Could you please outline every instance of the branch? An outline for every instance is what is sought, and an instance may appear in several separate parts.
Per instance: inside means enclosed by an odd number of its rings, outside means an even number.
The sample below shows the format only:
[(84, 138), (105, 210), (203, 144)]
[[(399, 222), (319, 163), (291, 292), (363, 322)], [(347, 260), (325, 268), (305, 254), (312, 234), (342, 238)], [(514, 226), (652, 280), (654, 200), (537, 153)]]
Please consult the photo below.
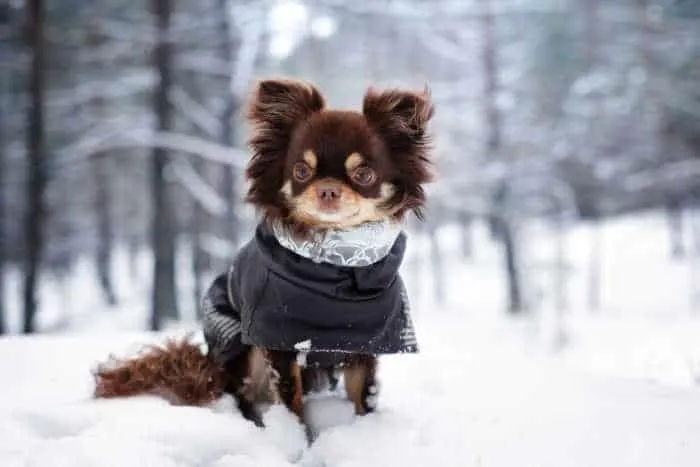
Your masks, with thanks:
[(104, 131), (88, 138), (83, 138), (72, 144), (57, 151), (59, 158), (59, 165), (66, 165), (80, 162), (102, 152), (120, 149), (160, 147), (172, 151), (197, 156), (210, 161), (231, 166), (243, 170), (249, 155), (242, 150), (221, 145), (196, 136), (172, 132), (153, 132), (149, 130), (122, 130), (113, 132)]
[(629, 176), (623, 183), (625, 189), (629, 191), (635, 191), (659, 185), (667, 185), (677, 187), (683, 179), (688, 180), (696, 177), (700, 178), (700, 161), (690, 159), (667, 164), (658, 169), (649, 170)]
[(188, 120), (210, 136), (216, 138), (220, 132), (220, 125), (217, 117), (210, 112), (206, 107), (202, 105), (193, 98), (181, 86), (175, 86), (169, 95), (169, 99), (175, 108), (181, 112)]
[(230, 241), (211, 234), (201, 234), (199, 240), (201, 249), (215, 259), (230, 259), (236, 251), (236, 246)]
[[(243, 96), (247, 91), (254, 73), (255, 62), (258, 55), (265, 24), (265, 11), (255, 11), (251, 13), (257, 20), (250, 21), (245, 24), (237, 24), (241, 30), (241, 43), (237, 58), (232, 65), (230, 88), (233, 96)], [(238, 13), (235, 7), (229, 12), (228, 21), (231, 22)], [(234, 29), (229, 27), (229, 32)], [(228, 39), (233, 41), (233, 36)]]
[(191, 195), (193, 199), (209, 213), (215, 216), (220, 216), (225, 213), (227, 204), (219, 195), (216, 191), (191, 165), (185, 158), (179, 158), (168, 164), (167, 169), (171, 173), (180, 181), (182, 185)]
[(97, 98), (103, 98), (114, 99), (127, 97), (131, 95), (151, 89), (155, 82), (155, 74), (149, 70), (145, 69), (137, 69), (130, 73), (118, 76), (114, 80), (104, 81), (95, 80), (84, 82), (70, 89), (59, 90), (51, 93), (48, 100), (49, 107), (71, 107), (77, 105), (82, 105), (90, 102)]

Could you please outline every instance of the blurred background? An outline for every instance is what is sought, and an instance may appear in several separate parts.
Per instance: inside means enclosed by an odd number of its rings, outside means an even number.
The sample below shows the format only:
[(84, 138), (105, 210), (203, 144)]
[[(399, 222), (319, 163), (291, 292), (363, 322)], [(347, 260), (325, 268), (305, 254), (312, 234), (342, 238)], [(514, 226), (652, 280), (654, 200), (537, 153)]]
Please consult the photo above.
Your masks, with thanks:
[[(214, 275), (223, 271), (238, 246), (249, 238), (255, 215), (242, 203), (248, 127), (241, 113), (255, 78), (287, 75), (312, 81), (326, 93), (331, 106), (359, 109), (367, 85), (430, 87), (436, 106), (434, 129), (439, 181), (430, 186), (427, 221), (409, 223), (409, 250), (403, 268), (417, 321), (449, 321), (473, 330), (516, 328), (528, 341), (590, 364), (700, 385), (700, 6), (698, 0), (278, 0), (152, 0), (146, 3), (118, 0), (4, 1), (0, 5), (0, 333), (84, 333), (150, 330), (196, 325), (200, 297)], [(479, 336), (510, 341), (515, 334), (496, 330)]]

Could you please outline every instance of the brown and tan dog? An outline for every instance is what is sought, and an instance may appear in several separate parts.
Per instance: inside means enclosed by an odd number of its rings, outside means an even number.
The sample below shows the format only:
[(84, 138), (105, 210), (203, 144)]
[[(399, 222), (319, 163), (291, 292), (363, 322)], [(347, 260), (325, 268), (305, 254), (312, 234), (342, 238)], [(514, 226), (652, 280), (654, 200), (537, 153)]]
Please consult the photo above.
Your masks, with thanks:
[[(330, 231), (351, 231), (369, 223), (399, 224), (410, 210), (420, 217), (425, 201), (423, 186), (430, 178), (430, 138), (426, 127), (434, 111), (427, 92), (394, 90), (379, 92), (370, 88), (364, 98), (362, 112), (326, 110), (323, 95), (309, 83), (277, 79), (259, 82), (248, 106), (248, 117), (254, 127), (249, 143), (253, 153), (246, 174), (249, 182), (247, 201), (256, 207), (262, 215), (258, 239), (266, 249), (270, 244), (285, 251), (253, 256), (245, 247), (240, 255), (254, 258), (247, 262), (238, 260), (227, 274), (222, 274), (212, 285), (204, 304), (204, 331), (210, 351), (206, 354), (189, 341), (170, 342), (163, 348), (150, 348), (135, 360), (113, 360), (96, 369), (96, 397), (118, 397), (138, 394), (158, 394), (176, 404), (205, 405), (226, 392), (234, 395), (243, 416), (262, 426), (262, 419), (256, 408), (260, 402), (282, 402), (303, 420), (303, 394), (329, 382), (334, 386), (334, 371), (342, 365), (347, 395), (358, 414), (364, 414), (374, 409), (369, 399), (377, 395), (377, 354), (398, 352), (392, 345), (358, 342), (358, 337), (342, 335), (339, 357), (313, 367), (299, 359), (299, 349), (291, 345), (271, 345), (268, 337), (260, 337), (250, 330), (256, 327), (255, 319), (263, 319), (257, 309), (290, 311), (293, 307), (285, 296), (270, 303), (271, 296), (285, 295), (271, 285), (270, 272), (259, 273), (260, 258), (283, 255), (295, 272), (303, 262), (303, 273), (316, 274), (316, 268), (352, 275), (352, 284), (346, 287), (359, 290), (360, 298), (350, 297), (349, 302), (369, 311), (378, 296), (389, 296), (388, 291), (406, 300), (399, 278), (380, 276), (383, 285), (363, 288), (355, 275), (364, 268), (387, 269), (382, 256), (361, 267), (337, 266), (302, 257), (306, 253), (281, 249), (270, 225), (288, 232), (293, 245), (309, 246), (313, 251), (315, 240)], [(398, 254), (396, 269), (403, 253), (404, 238), (398, 238), (387, 255)], [(388, 313), (379, 309), (381, 333), (392, 327)], [(402, 314), (397, 317), (404, 338), (407, 317)], [(258, 286), (252, 279), (260, 275), (265, 285)], [(258, 313), (258, 318), (246, 318), (246, 313)], [(408, 313), (401, 301), (399, 313)], [(281, 333), (291, 326), (281, 324)]]

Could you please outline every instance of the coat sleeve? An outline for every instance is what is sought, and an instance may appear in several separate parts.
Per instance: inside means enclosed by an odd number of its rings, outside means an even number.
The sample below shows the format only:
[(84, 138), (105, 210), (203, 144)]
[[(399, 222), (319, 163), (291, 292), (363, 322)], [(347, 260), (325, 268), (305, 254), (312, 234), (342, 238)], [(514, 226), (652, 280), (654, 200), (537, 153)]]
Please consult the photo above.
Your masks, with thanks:
[(223, 364), (239, 355), (245, 348), (241, 341), (241, 324), (240, 313), (236, 308), (232, 280), (233, 267), (228, 272), (220, 275), (215, 279), (205, 294), (202, 301), (203, 330), (205, 339), (207, 343), (210, 356), (218, 363)]

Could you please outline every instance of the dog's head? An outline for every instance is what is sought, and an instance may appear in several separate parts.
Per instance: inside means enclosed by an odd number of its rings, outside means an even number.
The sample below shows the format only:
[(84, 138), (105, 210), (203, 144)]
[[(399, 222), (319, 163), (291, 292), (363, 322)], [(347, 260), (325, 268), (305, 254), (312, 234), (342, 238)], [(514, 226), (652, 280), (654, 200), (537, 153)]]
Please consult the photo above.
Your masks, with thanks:
[(430, 180), (430, 138), (426, 127), (434, 111), (427, 90), (419, 93), (397, 90), (380, 92), (370, 89), (365, 95), (362, 112), (326, 110), (323, 95), (309, 83), (283, 80), (265, 80), (258, 84), (251, 100), (248, 115), (254, 127), (249, 143), (254, 153), (246, 172), (250, 183), (247, 200), (263, 212), (267, 220), (280, 220), (304, 229), (347, 228), (369, 221), (403, 217), (410, 210), (419, 216), (426, 199), (422, 185)]

